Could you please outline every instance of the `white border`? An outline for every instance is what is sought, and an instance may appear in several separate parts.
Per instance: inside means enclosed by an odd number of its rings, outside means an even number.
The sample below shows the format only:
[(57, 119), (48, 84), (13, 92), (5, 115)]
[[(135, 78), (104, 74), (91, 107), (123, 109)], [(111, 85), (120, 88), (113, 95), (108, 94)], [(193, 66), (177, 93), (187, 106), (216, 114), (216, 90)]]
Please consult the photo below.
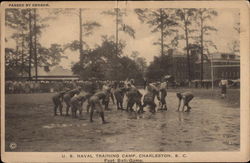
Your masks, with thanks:
[[(173, 157), (165, 159), (161, 158), (152, 158), (142, 159), (146, 162), (191, 162), (189, 161), (196, 162), (223, 162), (227, 161), (234, 162), (244, 162), (249, 160), (249, 143), (250, 134), (249, 125), (250, 127), (249, 118), (249, 107), (250, 109), (249, 100), (249, 91), (250, 93), (249, 84), (250, 84), (249, 79), (249, 41), (249, 3), (242, 1), (177, 1), (168, 1), (164, 2), (148, 1), (135, 2), (130, 1), (126, 2), (119, 2), (118, 4), (120, 8), (128, 7), (129, 8), (164, 8), (162, 7), (171, 8), (240, 8), (240, 14), (241, 18), (240, 20), (241, 32), (240, 36), (241, 68), (241, 94), (240, 92), (241, 99), (240, 101), (241, 105), (240, 122), (240, 152), (165, 152)], [(82, 152), (5, 152), (5, 137), (4, 133), (5, 125), (4, 117), (5, 113), (5, 106), (4, 101), (5, 97), (4, 90), (4, 78), (5, 80), (4, 71), (4, 52), (5, 42), (4, 40), (5, 36), (4, 15), (4, 8), (8, 7), (9, 2), (1, 3), (1, 44), (1, 92), (1, 151), (2, 161), (7, 162), (73, 162), (103, 162), (105, 159), (92, 159), (72, 158), (62, 158), (61, 155), (64, 154), (68, 155), (70, 154), (74, 155), (84, 153)], [(78, 7), (87, 8), (112, 8), (117, 6), (117, 2), (112, 1), (106, 2), (95, 2), (90, 2), (10, 2), (13, 3), (47, 3), (51, 6), (48, 8), (80, 8)], [(175, 157), (175, 154), (184, 155), (188, 157)], [(113, 152), (118, 154), (128, 153), (126, 152)], [(93, 154), (102, 152), (90, 152)], [(133, 152), (136, 154), (145, 152)], [(163, 152), (151, 152), (154, 153), (165, 153)], [(104, 152), (107, 153), (113, 153), (111, 152)]]

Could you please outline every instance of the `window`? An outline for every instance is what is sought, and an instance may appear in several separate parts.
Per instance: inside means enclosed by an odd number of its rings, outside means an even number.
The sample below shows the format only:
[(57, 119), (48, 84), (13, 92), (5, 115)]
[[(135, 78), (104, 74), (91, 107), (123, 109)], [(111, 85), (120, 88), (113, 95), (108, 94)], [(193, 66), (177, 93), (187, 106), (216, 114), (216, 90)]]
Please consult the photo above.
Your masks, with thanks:
[(221, 54), (221, 58), (223, 59), (227, 59), (227, 55), (225, 54)]
[(235, 59), (235, 55), (229, 55), (230, 60), (231, 59)]

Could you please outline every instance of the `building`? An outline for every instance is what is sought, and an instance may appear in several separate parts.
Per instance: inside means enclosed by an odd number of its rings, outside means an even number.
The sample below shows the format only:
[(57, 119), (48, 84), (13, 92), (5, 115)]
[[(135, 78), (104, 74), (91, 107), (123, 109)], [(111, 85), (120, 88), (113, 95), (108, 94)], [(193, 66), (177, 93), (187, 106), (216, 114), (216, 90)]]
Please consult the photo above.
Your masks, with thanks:
[[(212, 79), (212, 71), (213, 73), (213, 79), (214, 81), (218, 80), (223, 79), (233, 80), (240, 79), (240, 56), (236, 55), (232, 53), (213, 53), (215, 54), (211, 54), (207, 59), (204, 59), (203, 66), (203, 79), (211, 81)], [(201, 64), (200, 59), (196, 62), (195, 74), (195, 78), (198, 80), (200, 80), (200, 68)]]
[[(214, 81), (218, 81), (222, 79), (235, 80), (239, 80), (240, 78), (240, 56), (232, 53), (214, 53), (208, 56), (204, 54), (203, 67), (203, 81), (212, 81), (212, 72), (213, 74), (213, 79)], [(175, 79), (175, 81), (179, 83), (184, 82), (189, 80), (188, 75), (187, 56), (183, 53), (172, 49), (168, 51), (168, 56), (169, 54), (171, 62), (172, 64), (169, 72)], [(201, 67), (200, 54), (195, 49), (194, 51), (190, 51), (190, 79), (193, 81), (200, 81), (201, 75), (200, 76)]]
[(184, 81), (188, 79), (187, 64), (187, 60), (186, 56), (182, 55), (173, 55), (172, 60), (172, 66), (170, 71), (170, 75), (174, 77), (176, 82), (180, 82)]
[(176, 50), (170, 49), (168, 52), (169, 57), (170, 55), (170, 59), (171, 67), (169, 71), (170, 73), (169, 75), (173, 76), (175, 80), (175, 81), (179, 83), (187, 80), (188, 79), (187, 64), (187, 57), (182, 53)]
[[(75, 75), (74, 75), (72, 71), (64, 68), (61, 66), (56, 66), (52, 68), (51, 69), (51, 70), (45, 67), (38, 67), (38, 74), (37, 79), (40, 80), (54, 80), (52, 81), (61, 80), (79, 80), (79, 76)], [(33, 67), (32, 72), (32, 79), (34, 80), (36, 79), (35, 75), (35, 71)]]

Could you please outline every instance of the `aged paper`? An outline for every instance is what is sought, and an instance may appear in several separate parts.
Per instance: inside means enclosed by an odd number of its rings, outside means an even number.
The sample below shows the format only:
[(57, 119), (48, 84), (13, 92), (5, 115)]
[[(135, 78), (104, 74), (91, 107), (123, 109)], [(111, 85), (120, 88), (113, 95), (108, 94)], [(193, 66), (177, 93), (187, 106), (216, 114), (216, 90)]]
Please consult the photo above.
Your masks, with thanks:
[(244, 162), (249, 160), (249, 37), (249, 3), (242, 1), (131, 1), (37, 2), (1, 2), (1, 157), (3, 162), (168, 162)]

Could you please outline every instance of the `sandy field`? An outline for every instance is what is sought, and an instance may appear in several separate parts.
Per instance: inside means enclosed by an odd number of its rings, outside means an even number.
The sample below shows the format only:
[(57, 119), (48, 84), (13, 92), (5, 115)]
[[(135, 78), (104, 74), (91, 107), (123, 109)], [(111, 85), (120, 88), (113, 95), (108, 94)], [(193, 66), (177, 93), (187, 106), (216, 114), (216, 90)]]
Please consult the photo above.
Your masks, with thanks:
[[(125, 111), (117, 111), (114, 104), (110, 104), (110, 111), (105, 111), (105, 118), (109, 123), (102, 125), (100, 117), (96, 113), (94, 117), (94, 123), (89, 123), (89, 116), (86, 111), (84, 104), (84, 112), (82, 117), (74, 119), (72, 117), (60, 116), (53, 116), (53, 106), (51, 98), (54, 93), (26, 94), (14, 94), (6, 95), (6, 132), (5, 137), (6, 141), (5, 146), (6, 151), (21, 152), (53, 152), (72, 151), (76, 152), (89, 151), (103, 151), (107, 152), (122, 151), (128, 152), (131, 151), (195, 151), (236, 151), (240, 149), (240, 111), (239, 102), (232, 104), (226, 99), (219, 99), (219, 90), (212, 95), (208, 93), (204, 96), (204, 90), (198, 90), (194, 91), (195, 98), (191, 101), (190, 105), (192, 108), (191, 112), (176, 112), (178, 102), (175, 94), (177, 90), (171, 90), (168, 94), (167, 99), (168, 111), (157, 111), (157, 114), (152, 114), (145, 109), (147, 111), (142, 115), (138, 115), (134, 112), (128, 113)], [(239, 98), (239, 90), (229, 90), (229, 97), (232, 96)], [(14, 150), (9, 147), (11, 142), (15, 142), (17, 146)], [(63, 110), (65, 114), (65, 104)]]

